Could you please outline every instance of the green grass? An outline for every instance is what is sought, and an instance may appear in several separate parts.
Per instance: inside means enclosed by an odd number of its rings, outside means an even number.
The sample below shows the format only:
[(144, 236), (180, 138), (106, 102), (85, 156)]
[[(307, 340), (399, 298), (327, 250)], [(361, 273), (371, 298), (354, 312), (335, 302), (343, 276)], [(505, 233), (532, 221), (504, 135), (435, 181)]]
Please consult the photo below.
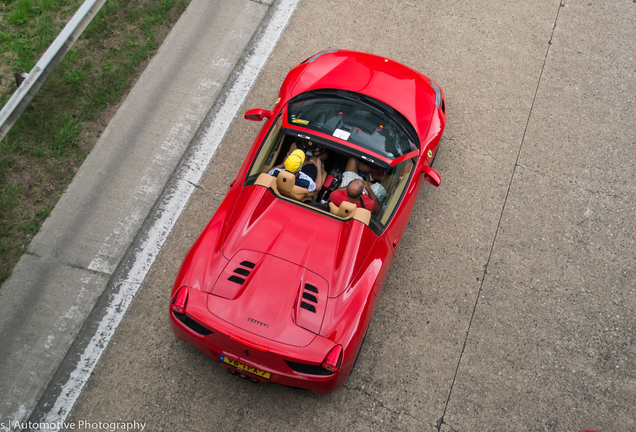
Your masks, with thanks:
[[(51, 211), (86, 156), (99, 131), (91, 129), (109, 105), (118, 104), (135, 77), (139, 75), (169, 31), (170, 27), (184, 11), (191, 0), (149, 0), (143, 1), (107, 0), (74, 46), (62, 60), (27, 109), (0, 144), (0, 282), (5, 281), (18, 259)], [(0, 104), (4, 106), (16, 88), (13, 73), (29, 72), (84, 0), (4, 0), (0, 5), (0, 43), (3, 55), (0, 59)]]

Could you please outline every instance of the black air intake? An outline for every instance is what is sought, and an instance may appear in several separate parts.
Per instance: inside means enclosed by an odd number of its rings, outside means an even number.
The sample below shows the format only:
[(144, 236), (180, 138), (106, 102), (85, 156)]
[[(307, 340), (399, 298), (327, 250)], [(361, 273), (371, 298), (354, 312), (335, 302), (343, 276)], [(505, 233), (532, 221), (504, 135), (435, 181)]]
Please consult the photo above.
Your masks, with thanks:
[[(316, 314), (316, 309), (314, 305), (318, 303), (317, 297), (314, 295), (306, 291), (309, 291), (318, 294), (318, 289), (314, 286), (309, 284), (305, 284), (304, 289), (305, 290), (302, 295), (303, 300), (304, 299), (308, 301), (302, 301), (300, 307), (309, 311)], [(314, 303), (312, 304), (309, 303)]]
[(233, 275), (228, 278), (229, 281), (235, 283), (242, 285), (247, 277), (251, 274), (251, 271), (246, 269), (242, 267), (245, 267), (251, 269), (255, 267), (254, 263), (248, 261), (244, 261), (240, 263), (240, 267), (236, 268), (233, 272), (244, 277), (238, 277), (240, 276)]
[(333, 373), (328, 371), (324, 369), (318, 365), (312, 365), (294, 362), (285, 360), (286, 364), (293, 370), (297, 372), (313, 375), (332, 375)]
[(300, 307), (314, 313), (316, 312), (315, 306), (305, 302), (301, 302), (301, 303)]
[(174, 316), (182, 323), (193, 331), (204, 336), (206, 336), (213, 333), (213, 332), (206, 328), (201, 325), (189, 317), (185, 314), (177, 314), (173, 312), (173, 316)]

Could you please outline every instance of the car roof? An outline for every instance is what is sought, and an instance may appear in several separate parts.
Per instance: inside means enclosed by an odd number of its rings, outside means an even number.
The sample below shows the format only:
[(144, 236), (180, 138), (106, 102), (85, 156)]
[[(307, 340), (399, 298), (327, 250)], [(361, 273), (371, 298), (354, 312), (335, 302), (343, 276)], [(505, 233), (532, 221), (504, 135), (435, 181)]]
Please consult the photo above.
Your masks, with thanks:
[(431, 80), (424, 75), (405, 65), (387, 58), (360, 52), (343, 50), (321, 52), (307, 60), (308, 65), (297, 81), (290, 96), (292, 97), (308, 91), (319, 89), (341, 89), (367, 95), (389, 105), (401, 113), (414, 127), (421, 141), (425, 138), (435, 106), (436, 93), (430, 84)]

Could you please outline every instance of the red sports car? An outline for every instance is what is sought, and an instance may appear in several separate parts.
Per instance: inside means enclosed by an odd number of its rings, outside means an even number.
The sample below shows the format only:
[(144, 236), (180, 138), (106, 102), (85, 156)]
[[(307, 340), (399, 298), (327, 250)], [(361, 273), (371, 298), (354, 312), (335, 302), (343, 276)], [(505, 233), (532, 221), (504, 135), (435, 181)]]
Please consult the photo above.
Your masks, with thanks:
[[(220, 362), (231, 372), (254, 381), (267, 381), (328, 394), (337, 389), (351, 373), (371, 317), (423, 180), (438, 187), (441, 177), (430, 167), (446, 124), (445, 101), (441, 88), (426, 76), (402, 64), (380, 56), (344, 50), (326, 50), (302, 62), (286, 76), (273, 110), (253, 109), (244, 114), (246, 119), (265, 122), (220, 207), (185, 257), (171, 292), (170, 322), (175, 335)], [(282, 168), (292, 150), (306, 152), (305, 164), (315, 165), (314, 188), (296, 182), (294, 173)], [(343, 199), (343, 185), (353, 178), (363, 181), (368, 206)], [(330, 200), (340, 195), (338, 205)]]

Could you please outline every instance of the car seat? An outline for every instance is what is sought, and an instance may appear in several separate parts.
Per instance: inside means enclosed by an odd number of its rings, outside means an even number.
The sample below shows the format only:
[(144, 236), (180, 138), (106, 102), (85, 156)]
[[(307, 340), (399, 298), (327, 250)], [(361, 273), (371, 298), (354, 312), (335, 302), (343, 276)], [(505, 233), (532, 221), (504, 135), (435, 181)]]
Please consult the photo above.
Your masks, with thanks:
[(295, 185), (296, 178), (294, 174), (286, 170), (282, 170), (278, 172), (276, 183), (278, 192), (283, 195), (297, 200), (302, 201), (306, 200), (311, 194), (308, 189), (300, 187)]
[(344, 201), (338, 206), (331, 202), (329, 204), (330, 212), (335, 215), (345, 220), (350, 219), (354, 219), (368, 225), (371, 217), (371, 212), (366, 209), (357, 207), (357, 205), (348, 201)]

